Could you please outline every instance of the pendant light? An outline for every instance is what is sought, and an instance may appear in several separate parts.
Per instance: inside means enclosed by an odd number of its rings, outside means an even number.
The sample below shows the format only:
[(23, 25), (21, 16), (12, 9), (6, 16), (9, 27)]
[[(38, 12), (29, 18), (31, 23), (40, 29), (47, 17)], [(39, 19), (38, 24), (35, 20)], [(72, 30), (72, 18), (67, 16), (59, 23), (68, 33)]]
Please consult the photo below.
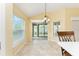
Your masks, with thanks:
[(47, 17), (46, 11), (47, 12), (46, 8), (47, 8), (46, 2), (45, 4), (45, 10), (43, 22), (47, 23), (51, 20)]

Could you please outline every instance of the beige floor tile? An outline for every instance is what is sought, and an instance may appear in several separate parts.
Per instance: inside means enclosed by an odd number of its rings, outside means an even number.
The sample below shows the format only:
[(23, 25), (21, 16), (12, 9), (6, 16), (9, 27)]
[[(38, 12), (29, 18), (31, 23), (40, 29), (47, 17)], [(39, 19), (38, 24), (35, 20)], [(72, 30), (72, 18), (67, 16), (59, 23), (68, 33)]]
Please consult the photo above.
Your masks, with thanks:
[(27, 46), (27, 45), (21, 50), (23, 51), (21, 51), (16, 55), (23, 56), (61, 56), (61, 50), (60, 46), (56, 43), (54, 42), (50, 42), (46, 40), (33, 40), (33, 42)]

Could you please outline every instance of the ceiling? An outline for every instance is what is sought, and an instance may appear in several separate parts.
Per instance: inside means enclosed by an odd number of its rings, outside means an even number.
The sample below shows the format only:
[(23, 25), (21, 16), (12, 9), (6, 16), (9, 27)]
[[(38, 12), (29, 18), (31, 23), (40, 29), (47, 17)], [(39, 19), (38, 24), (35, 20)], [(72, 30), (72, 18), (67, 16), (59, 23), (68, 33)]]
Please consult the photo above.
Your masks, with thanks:
[[(30, 17), (34, 16), (35, 15), (39, 14), (45, 11), (45, 4), (43, 3), (16, 3), (15, 5), (19, 7), (24, 13)], [(79, 8), (79, 3), (46, 3), (47, 7), (46, 8), (47, 11), (53, 11), (57, 10), (61, 8)]]

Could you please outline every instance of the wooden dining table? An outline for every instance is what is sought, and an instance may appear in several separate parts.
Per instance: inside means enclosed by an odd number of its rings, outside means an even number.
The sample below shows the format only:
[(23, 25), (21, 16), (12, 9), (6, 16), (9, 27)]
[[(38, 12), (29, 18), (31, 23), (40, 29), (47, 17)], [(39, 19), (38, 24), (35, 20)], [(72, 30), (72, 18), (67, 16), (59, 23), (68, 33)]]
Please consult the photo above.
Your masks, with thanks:
[(58, 46), (59, 45), (64, 49), (70, 54), (73, 56), (79, 56), (79, 42), (57, 42)]

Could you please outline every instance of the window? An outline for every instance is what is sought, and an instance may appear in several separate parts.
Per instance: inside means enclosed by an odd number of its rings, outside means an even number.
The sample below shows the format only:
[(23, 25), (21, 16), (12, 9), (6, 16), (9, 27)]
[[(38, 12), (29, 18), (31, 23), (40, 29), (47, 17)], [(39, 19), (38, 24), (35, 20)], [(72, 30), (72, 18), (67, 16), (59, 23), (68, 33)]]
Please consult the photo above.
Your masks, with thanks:
[(39, 25), (39, 36), (44, 36), (44, 25)]
[(47, 24), (33, 24), (33, 30), (32, 34), (33, 32), (33, 37), (47, 37), (48, 35), (48, 33)]
[(34, 37), (37, 37), (38, 35), (37, 29), (37, 25), (35, 26), (34, 27)]
[(13, 18), (13, 47), (15, 47), (18, 43), (22, 42), (22, 41), (24, 38), (24, 36), (25, 24), (23, 19), (14, 15)]
[(57, 36), (57, 31), (59, 31), (60, 27), (60, 21), (56, 21), (58, 22), (53, 22), (53, 35), (56, 36)]
[(48, 28), (46, 24), (45, 27), (45, 36), (48, 36)]

